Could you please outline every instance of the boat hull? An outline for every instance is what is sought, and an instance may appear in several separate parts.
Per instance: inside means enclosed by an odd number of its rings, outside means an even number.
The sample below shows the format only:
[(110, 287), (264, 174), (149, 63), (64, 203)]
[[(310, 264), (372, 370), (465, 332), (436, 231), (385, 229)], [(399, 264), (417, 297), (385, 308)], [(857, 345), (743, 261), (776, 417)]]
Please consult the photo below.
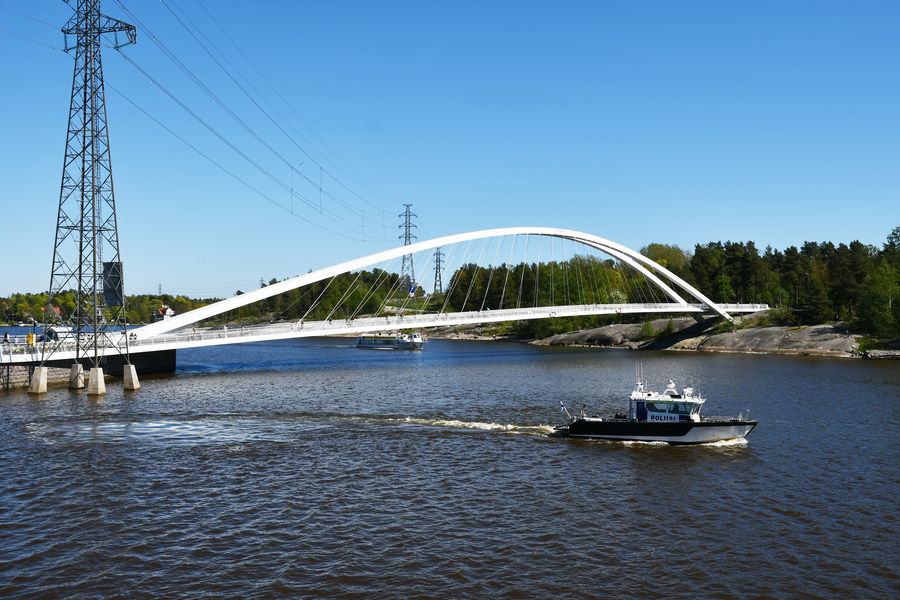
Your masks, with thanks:
[(582, 418), (574, 421), (568, 425), (556, 428), (556, 434), (567, 437), (627, 441), (647, 441), (664, 442), (672, 444), (699, 444), (738, 439), (747, 436), (757, 424), (757, 421), (734, 420), (715, 420), (695, 422), (686, 421), (678, 422), (649, 422), (624, 419), (604, 419)]
[(399, 341), (395, 342), (391, 341), (386, 342), (378, 341), (364, 341), (357, 343), (356, 347), (359, 348), (377, 350), (420, 350), (424, 347), (424, 342), (418, 341)]

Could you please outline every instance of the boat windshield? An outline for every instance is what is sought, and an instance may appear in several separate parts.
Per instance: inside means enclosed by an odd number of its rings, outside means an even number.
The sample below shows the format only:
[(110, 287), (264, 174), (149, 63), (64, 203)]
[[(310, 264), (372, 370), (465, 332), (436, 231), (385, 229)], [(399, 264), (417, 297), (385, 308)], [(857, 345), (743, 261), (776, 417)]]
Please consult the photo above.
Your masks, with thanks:
[(685, 402), (663, 402), (647, 402), (647, 409), (654, 412), (684, 415), (689, 415), (692, 411), (693, 403)]
[(691, 413), (691, 403), (681, 402), (672, 402), (668, 412), (670, 413), (687, 415)]

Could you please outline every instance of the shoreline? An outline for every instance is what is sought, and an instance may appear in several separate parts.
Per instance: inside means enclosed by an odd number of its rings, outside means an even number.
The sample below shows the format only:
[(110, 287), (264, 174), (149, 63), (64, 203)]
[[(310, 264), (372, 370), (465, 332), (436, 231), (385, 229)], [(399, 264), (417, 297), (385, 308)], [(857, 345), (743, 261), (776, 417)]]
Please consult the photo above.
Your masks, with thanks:
[[(683, 352), (785, 356), (804, 356), (818, 358), (885, 360), (900, 360), (900, 349), (876, 349), (860, 350), (859, 341), (863, 336), (852, 333), (841, 325), (776, 326), (755, 325), (750, 317), (730, 331), (719, 331), (722, 323), (714, 319), (699, 323), (691, 318), (673, 319), (659, 319), (644, 323), (607, 325), (602, 327), (558, 334), (542, 339), (524, 338), (520, 336), (488, 333), (480, 326), (441, 329), (426, 333), (426, 338), (457, 341), (508, 342), (523, 343), (538, 346), (553, 346), (590, 349), (651, 350)], [(28, 384), (28, 368), (23, 366), (1, 366), (0, 371), (0, 391), (26, 388)], [(50, 368), (48, 384), (58, 388), (68, 382), (69, 369)]]
[(756, 314), (739, 321), (734, 329), (723, 331), (723, 322), (713, 319), (698, 323), (693, 318), (659, 319), (644, 323), (607, 325), (602, 327), (557, 334), (541, 339), (527, 339), (515, 336), (490, 335), (476, 328), (438, 331), (428, 336), (437, 339), (522, 342), (540, 346), (555, 346), (579, 348), (646, 350), (659, 350), (682, 352), (764, 355), (887, 360), (900, 359), (900, 349), (880, 349), (860, 350), (861, 335), (855, 334), (842, 325), (784, 326), (761, 325), (762, 315)]

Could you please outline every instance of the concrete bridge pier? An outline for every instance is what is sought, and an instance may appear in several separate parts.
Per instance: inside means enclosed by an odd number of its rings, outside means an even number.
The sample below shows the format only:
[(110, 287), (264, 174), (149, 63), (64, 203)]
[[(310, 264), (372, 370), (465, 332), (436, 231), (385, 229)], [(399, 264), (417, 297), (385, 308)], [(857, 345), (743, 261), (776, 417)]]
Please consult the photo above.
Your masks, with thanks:
[(94, 367), (90, 369), (88, 381), (87, 392), (88, 395), (104, 395), (106, 392), (105, 380), (103, 370), (101, 367)]
[(84, 374), (84, 367), (79, 363), (71, 364), (68, 387), (70, 389), (81, 389), (85, 387)]
[(123, 365), (123, 374), (124, 382), (123, 386), (125, 390), (136, 390), (140, 389), (140, 383), (137, 374), (136, 366), (130, 363)]
[(47, 392), (47, 383), (48, 367), (40, 366), (34, 368), (31, 376), (31, 380), (29, 385), (28, 392), (32, 394), (42, 394)]

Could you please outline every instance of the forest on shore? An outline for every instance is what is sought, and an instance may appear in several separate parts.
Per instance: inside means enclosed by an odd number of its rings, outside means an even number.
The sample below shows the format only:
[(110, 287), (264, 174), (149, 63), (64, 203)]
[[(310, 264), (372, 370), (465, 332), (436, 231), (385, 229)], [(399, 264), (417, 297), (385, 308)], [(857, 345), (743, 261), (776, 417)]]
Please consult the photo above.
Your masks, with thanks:
[[(760, 251), (754, 242), (710, 242), (686, 251), (674, 245), (654, 243), (640, 249), (643, 254), (704, 292), (713, 301), (723, 303), (759, 303), (771, 306), (768, 323), (806, 325), (841, 322), (863, 333), (886, 339), (900, 338), (900, 227), (894, 227), (881, 248), (856, 241), (850, 243), (810, 242), (780, 250), (768, 247)], [(567, 261), (493, 266), (465, 264), (451, 275), (446, 293), (426, 296), (420, 287), (411, 297), (399, 275), (378, 269), (342, 275), (253, 304), (223, 316), (218, 322), (264, 322), (278, 320), (345, 318), (399, 311), (428, 310), (464, 311), (553, 304), (580, 304), (654, 301), (643, 277), (630, 269), (621, 269), (614, 261), (577, 256)], [(127, 318), (130, 323), (148, 323), (155, 319), (162, 306), (168, 306), (177, 314), (214, 302), (215, 298), (194, 299), (181, 295), (127, 295)], [(535, 338), (627, 320), (624, 316), (593, 316), (516, 322), (508, 326), (506, 333)], [(41, 321), (48, 294), (19, 293), (0, 299), (0, 315), (7, 323)], [(56, 296), (54, 309), (60, 315), (74, 314), (76, 294), (68, 292)]]
[[(768, 247), (761, 252), (754, 242), (713, 242), (697, 244), (691, 253), (673, 245), (654, 243), (642, 248), (640, 252), (694, 286), (716, 303), (768, 304), (771, 308), (766, 323), (781, 325), (811, 325), (841, 322), (860, 332), (883, 338), (900, 338), (900, 227), (895, 227), (881, 247), (860, 243), (806, 242), (799, 247), (791, 246), (782, 251)], [(577, 257), (566, 263), (541, 264), (545, 277), (534, 286), (547, 297), (571, 298), (572, 288), (591, 287), (575, 303), (647, 302), (635, 271), (617, 269), (610, 260), (592, 266), (579, 283), (572, 275), (554, 278), (545, 273), (585, 273), (583, 265), (575, 264), (587, 260)], [(467, 264), (455, 273), (451, 282), (450, 307), (472, 310), (471, 300), (487, 297), (486, 306), (497, 306), (498, 300), (508, 309), (519, 299), (500, 291), (503, 284), (492, 269)], [(527, 337), (538, 338), (630, 319), (623, 318), (595, 317), (549, 319), (516, 323), (512, 332)], [(537, 265), (513, 266), (513, 281), (518, 281), (519, 270), (524, 268), (526, 285), (537, 277)], [(584, 280), (598, 281), (597, 287), (585, 285)]]

